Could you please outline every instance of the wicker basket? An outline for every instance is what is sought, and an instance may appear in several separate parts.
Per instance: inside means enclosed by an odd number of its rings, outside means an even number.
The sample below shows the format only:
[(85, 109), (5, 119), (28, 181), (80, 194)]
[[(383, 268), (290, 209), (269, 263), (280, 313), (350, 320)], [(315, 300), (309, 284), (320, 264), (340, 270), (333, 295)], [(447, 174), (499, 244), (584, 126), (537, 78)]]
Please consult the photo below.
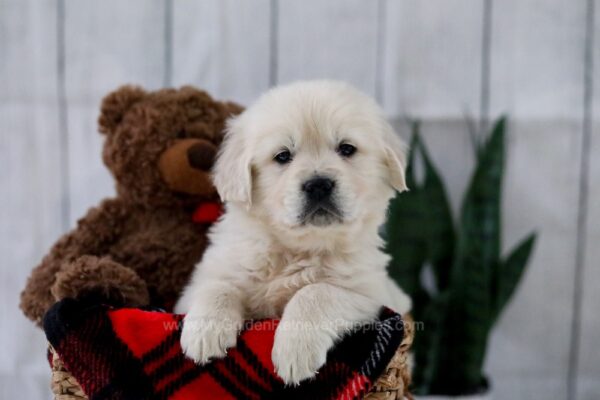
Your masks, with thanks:
[[(392, 400), (413, 399), (408, 390), (410, 379), (410, 369), (408, 363), (408, 353), (414, 337), (414, 325), (410, 316), (404, 316), (405, 335), (396, 353), (388, 365), (386, 370), (379, 378), (371, 390), (365, 397), (365, 399), (372, 400)], [(55, 396), (55, 400), (87, 400), (88, 398), (85, 394), (76, 380), (66, 368), (53, 348), (49, 347), (52, 357), (52, 374), (51, 389)]]

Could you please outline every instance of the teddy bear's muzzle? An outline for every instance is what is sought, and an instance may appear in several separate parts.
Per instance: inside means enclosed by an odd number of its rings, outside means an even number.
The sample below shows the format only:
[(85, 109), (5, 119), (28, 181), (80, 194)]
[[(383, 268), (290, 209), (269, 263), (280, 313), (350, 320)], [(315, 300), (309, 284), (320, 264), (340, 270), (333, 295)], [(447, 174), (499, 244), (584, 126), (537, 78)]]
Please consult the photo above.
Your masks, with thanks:
[(199, 142), (190, 146), (187, 150), (187, 156), (189, 165), (193, 168), (205, 171), (209, 171), (212, 166), (216, 155), (216, 148), (203, 142)]
[(164, 151), (159, 160), (159, 169), (163, 179), (170, 189), (174, 191), (193, 195), (208, 196), (214, 194), (215, 190), (210, 178), (209, 173), (217, 153), (217, 147), (212, 143), (203, 139), (190, 139), (180, 139)]

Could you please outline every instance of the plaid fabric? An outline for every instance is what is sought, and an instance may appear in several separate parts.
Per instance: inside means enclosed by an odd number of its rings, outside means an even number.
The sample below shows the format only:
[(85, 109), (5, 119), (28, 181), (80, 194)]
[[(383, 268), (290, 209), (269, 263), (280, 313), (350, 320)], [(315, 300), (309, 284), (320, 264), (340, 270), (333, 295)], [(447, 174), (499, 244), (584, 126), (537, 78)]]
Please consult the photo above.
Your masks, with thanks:
[(90, 306), (81, 301), (66, 299), (54, 305), (45, 317), (44, 327), (48, 340), (90, 399), (279, 399), (353, 399), (363, 397), (387, 366), (403, 338), (403, 324), (400, 316), (387, 309), (382, 309), (378, 321), (345, 337), (328, 355), (328, 361), (315, 378), (295, 387), (286, 387), (275, 373), (271, 358), (271, 352), (277, 320), (263, 320), (251, 322), (239, 337), (236, 348), (229, 351), (227, 357), (204, 366), (196, 365), (182, 354), (179, 343), (182, 316), (163, 312), (129, 308), (116, 309), (106, 306)]

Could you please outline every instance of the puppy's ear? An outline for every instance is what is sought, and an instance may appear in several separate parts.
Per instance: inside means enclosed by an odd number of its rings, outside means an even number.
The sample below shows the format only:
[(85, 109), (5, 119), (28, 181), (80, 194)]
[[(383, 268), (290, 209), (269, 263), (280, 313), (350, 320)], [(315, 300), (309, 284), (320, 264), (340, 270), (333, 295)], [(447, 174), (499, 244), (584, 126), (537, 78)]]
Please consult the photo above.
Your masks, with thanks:
[(388, 173), (388, 180), (391, 186), (399, 192), (402, 192), (408, 190), (405, 178), (406, 154), (406, 146), (399, 136), (394, 132), (391, 126), (386, 126), (384, 137), (385, 142), (384, 146), (385, 156), (385, 163)]
[(219, 154), (213, 168), (213, 181), (222, 201), (243, 203), (248, 207), (251, 203), (252, 182), (251, 169), (251, 153), (243, 134), (243, 126), (242, 121), (238, 118), (234, 118), (228, 122), (224, 139), (220, 146)]

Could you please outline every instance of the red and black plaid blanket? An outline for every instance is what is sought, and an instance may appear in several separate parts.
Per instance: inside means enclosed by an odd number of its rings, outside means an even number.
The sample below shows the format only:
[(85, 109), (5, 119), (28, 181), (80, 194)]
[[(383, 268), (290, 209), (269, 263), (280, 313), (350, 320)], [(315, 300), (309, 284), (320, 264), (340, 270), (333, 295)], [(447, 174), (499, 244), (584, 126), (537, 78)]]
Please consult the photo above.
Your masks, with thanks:
[(179, 341), (182, 316), (163, 312), (129, 308), (116, 309), (106, 306), (91, 306), (79, 301), (67, 299), (56, 304), (45, 316), (44, 327), (48, 340), (90, 399), (280, 399), (353, 399), (362, 397), (385, 369), (403, 338), (403, 324), (400, 316), (387, 309), (382, 309), (378, 321), (348, 335), (329, 353), (326, 365), (321, 369), (315, 379), (308, 380), (295, 387), (285, 386), (275, 373), (271, 359), (271, 352), (277, 320), (252, 321), (240, 335), (236, 348), (229, 351), (227, 357), (199, 367), (184, 356), (180, 348)]

